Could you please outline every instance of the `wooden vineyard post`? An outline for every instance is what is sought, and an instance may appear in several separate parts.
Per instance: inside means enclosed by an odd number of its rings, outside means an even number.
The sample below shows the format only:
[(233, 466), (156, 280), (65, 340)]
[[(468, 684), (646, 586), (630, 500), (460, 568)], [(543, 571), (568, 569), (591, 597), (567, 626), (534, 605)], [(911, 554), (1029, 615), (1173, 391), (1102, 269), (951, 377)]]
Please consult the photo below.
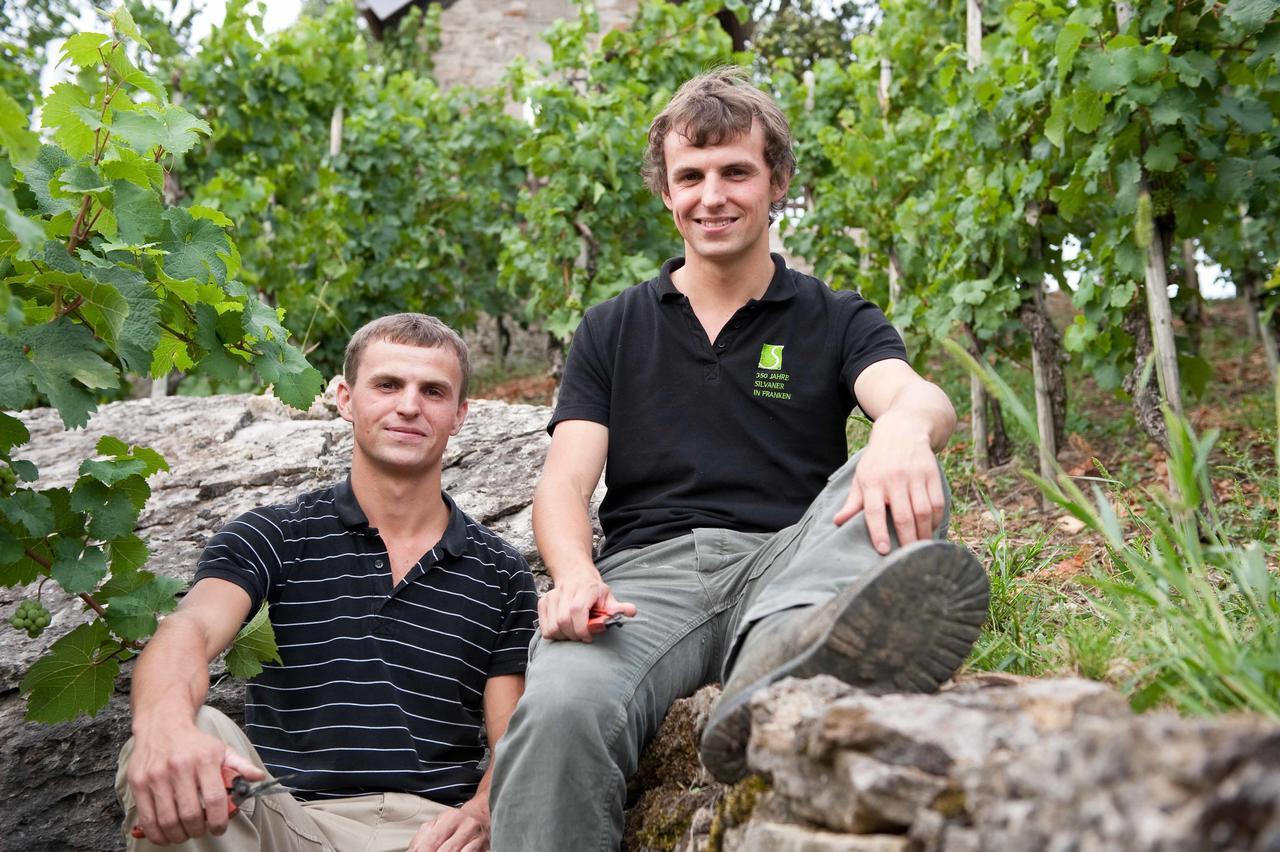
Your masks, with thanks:
[[(990, 466), (987, 419), (987, 391), (978, 376), (970, 374), (971, 438), (974, 469), (979, 472), (986, 472)], [(967, 0), (966, 11), (966, 41), (968, 68), (972, 71), (980, 65), (982, 58), (981, 33), (981, 0)], [(971, 351), (975, 358), (985, 365), (977, 337), (971, 334)]]

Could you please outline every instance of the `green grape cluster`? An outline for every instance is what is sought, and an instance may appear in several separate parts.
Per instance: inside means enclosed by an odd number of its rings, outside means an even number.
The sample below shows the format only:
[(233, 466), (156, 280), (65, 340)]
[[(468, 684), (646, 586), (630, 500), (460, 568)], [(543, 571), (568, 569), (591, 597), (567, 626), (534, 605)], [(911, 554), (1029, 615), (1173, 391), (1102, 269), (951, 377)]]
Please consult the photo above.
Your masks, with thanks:
[(9, 619), (9, 623), (16, 629), (25, 630), (30, 638), (37, 638), (50, 623), (51, 617), (49, 612), (39, 601), (28, 599), (22, 601), (15, 612)]
[(1171, 187), (1165, 186), (1153, 189), (1151, 194), (1153, 214), (1158, 217), (1167, 215), (1172, 212), (1176, 197), (1175, 190)]

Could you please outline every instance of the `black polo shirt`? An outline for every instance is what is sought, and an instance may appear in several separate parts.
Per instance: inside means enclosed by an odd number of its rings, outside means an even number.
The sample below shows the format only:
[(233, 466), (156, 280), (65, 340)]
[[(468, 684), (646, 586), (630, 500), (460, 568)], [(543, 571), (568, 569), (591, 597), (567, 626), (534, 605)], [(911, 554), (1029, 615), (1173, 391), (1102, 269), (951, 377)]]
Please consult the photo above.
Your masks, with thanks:
[(588, 310), (574, 336), (550, 429), (563, 420), (591, 420), (609, 427), (605, 498), (599, 512), (606, 539), (601, 555), (666, 540), (702, 527), (771, 533), (797, 521), (820, 491), (829, 475), (847, 459), (845, 422), (856, 403), (851, 388), (863, 369), (878, 360), (907, 358), (902, 341), (878, 307), (850, 291), (833, 291), (819, 280), (787, 268), (780, 256), (774, 254), (775, 274), (764, 296), (741, 307), (711, 343), (687, 300), (674, 286), (670, 273), (684, 264), (683, 257), (669, 260), (656, 277)]
[(269, 664), (247, 686), (245, 729), (271, 774), (301, 773), (288, 783), (299, 798), (310, 799), (389, 791), (414, 793), (451, 806), (471, 798), (483, 773), (483, 691), (488, 677), (524, 672), (536, 618), (536, 591), (528, 566), (516, 550), (458, 509), (446, 493), (449, 521), (444, 535), (393, 590), (387, 548), (356, 501), (348, 481), (300, 496), (292, 504), (254, 509), (231, 522), (210, 540), (200, 560), (194, 581), (214, 576), (237, 584), (251, 596), (253, 613), (266, 599), (283, 665)]

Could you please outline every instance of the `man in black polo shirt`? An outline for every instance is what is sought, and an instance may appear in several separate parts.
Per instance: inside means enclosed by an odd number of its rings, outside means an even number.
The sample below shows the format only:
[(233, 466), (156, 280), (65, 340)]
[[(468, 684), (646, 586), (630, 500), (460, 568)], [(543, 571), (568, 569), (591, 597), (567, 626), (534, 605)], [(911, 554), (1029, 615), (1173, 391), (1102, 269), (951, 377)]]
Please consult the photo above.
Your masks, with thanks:
[[(437, 319), (419, 314), (401, 314), (374, 321), (353, 335), (337, 390), (338, 411), (354, 428), (354, 449), (349, 480), (302, 495), (289, 504), (254, 509), (213, 536), (201, 557), (193, 587), (143, 651), (133, 676), (133, 738), (123, 751), (116, 787), (126, 811), (126, 838), (135, 824), (146, 834), (130, 848), (179, 843), (193, 850), (487, 850), (489, 829), (488, 787), (492, 769), (483, 767), (487, 743), (498, 742), (522, 690), (528, 645), (534, 631), (536, 592), (529, 569), (518, 552), (460, 510), (441, 489), (442, 453), (465, 419), (469, 369), (465, 343)], [(244, 731), (203, 703), (208, 687), (208, 663), (228, 646), (244, 620), (266, 604), (283, 664), (267, 666), (248, 686)], [(224, 773), (254, 780), (290, 774), (290, 794), (251, 799), (229, 820)]]
[[(963, 662), (986, 614), (986, 573), (965, 549), (944, 542), (948, 496), (935, 455), (954, 429), (954, 410), (942, 391), (912, 371), (899, 336), (873, 304), (789, 269), (768, 251), (768, 225), (784, 200), (794, 168), (789, 127), (776, 105), (735, 70), (720, 70), (687, 82), (651, 126), (646, 173), (684, 239), (685, 256), (664, 263), (660, 275), (588, 310), (575, 335), (550, 428), (553, 439), (534, 501), (534, 530), (556, 588), (539, 601), (541, 635), (533, 648), (527, 690), (498, 750), (493, 799), (495, 850), (605, 850), (620, 845), (626, 780), (673, 701), (723, 677), (726, 686), (701, 742), (703, 761), (718, 779), (733, 782), (744, 773), (750, 696), (781, 677), (829, 674), (872, 689), (934, 690)], [(845, 420), (856, 404), (875, 422), (865, 450), (846, 462)], [(598, 556), (592, 549), (589, 501), (603, 470), (608, 490), (599, 512), (606, 539)], [(616, 631), (591, 632), (592, 610), (640, 616)]]

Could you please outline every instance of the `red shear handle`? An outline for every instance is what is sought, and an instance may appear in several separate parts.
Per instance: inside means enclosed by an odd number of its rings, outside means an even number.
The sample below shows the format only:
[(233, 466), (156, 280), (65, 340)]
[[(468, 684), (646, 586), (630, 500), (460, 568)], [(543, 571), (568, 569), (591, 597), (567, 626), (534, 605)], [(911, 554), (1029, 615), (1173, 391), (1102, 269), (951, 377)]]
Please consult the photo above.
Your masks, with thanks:
[(589, 612), (588, 631), (593, 634), (599, 634), (605, 632), (609, 627), (620, 626), (625, 616), (621, 611), (611, 612), (599, 607), (592, 607)]

